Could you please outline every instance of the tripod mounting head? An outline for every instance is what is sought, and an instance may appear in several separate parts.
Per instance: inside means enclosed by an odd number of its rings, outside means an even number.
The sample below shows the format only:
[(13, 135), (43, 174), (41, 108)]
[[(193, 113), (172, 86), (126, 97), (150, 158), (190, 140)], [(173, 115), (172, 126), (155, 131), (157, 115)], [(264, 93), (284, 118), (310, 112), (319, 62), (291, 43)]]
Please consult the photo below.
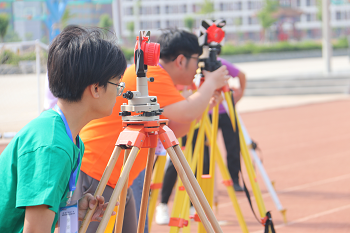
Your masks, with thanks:
[[(159, 120), (159, 116), (163, 111), (157, 102), (157, 96), (148, 96), (148, 81), (153, 82), (154, 78), (147, 78), (147, 69), (148, 65), (152, 66), (156, 66), (159, 60), (160, 54), (160, 45), (157, 43), (150, 43), (149, 40), (150, 36), (150, 32), (140, 31), (139, 35), (136, 39), (135, 50), (134, 54), (135, 68), (136, 73), (137, 77), (137, 91), (128, 91), (123, 94), (123, 98), (128, 99), (128, 104), (123, 104), (121, 107), (121, 111), (119, 114), (122, 118), (123, 121), (150, 121)], [(131, 112), (140, 113), (132, 116), (131, 117)]]
[(221, 62), (217, 60), (217, 55), (221, 48), (220, 42), (224, 39), (225, 33), (222, 29), (226, 24), (226, 21), (222, 19), (216, 20), (215, 21), (207, 19), (202, 21), (200, 29), (200, 35), (198, 39), (199, 45), (203, 47), (203, 52), (199, 58), (199, 62), (198, 66), (203, 70), (214, 71), (222, 66)]

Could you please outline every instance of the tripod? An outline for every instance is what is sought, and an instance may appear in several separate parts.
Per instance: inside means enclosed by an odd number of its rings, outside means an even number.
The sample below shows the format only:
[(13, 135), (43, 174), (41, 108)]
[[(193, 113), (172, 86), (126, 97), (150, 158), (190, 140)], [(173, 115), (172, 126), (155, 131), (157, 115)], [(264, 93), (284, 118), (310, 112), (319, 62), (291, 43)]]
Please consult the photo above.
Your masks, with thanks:
[[(149, 43), (149, 31), (148, 34), (140, 32), (136, 46), (135, 55), (135, 59), (137, 79), (137, 91), (132, 92), (128, 91), (122, 96), (128, 99), (128, 105), (121, 106), (121, 113), (124, 129), (119, 136), (114, 149), (94, 196), (102, 194), (116, 162), (122, 150), (125, 149), (125, 153), (129, 155), (113, 192), (106, 210), (97, 230), (98, 233), (103, 233), (107, 225), (115, 205), (127, 179), (132, 166), (138, 153), (141, 148), (149, 148), (141, 205), (138, 229), (138, 233), (144, 232), (145, 219), (147, 208), (148, 200), (155, 150), (159, 138), (170, 157), (177, 171), (202, 222), (207, 232), (222, 232), (220, 227), (181, 150), (178, 142), (174, 134), (167, 125), (168, 120), (160, 120), (159, 116), (162, 112), (155, 96), (148, 96), (148, 82), (153, 80), (146, 77), (147, 65), (156, 65), (159, 59), (159, 44)], [(94, 210), (89, 210), (86, 214), (79, 230), (80, 233), (85, 233)], [(155, 55), (152, 61), (148, 60), (153, 52)], [(122, 198), (119, 206), (126, 205)], [(132, 115), (132, 113), (142, 113), (138, 115)]]
[[(238, 202), (234, 189), (233, 189), (231, 177), (223, 160), (217, 144), (216, 143), (217, 129), (218, 123), (216, 119), (218, 119), (218, 105), (213, 110), (213, 124), (211, 125), (208, 115), (208, 109), (203, 113), (196, 141), (196, 145), (192, 157), (192, 150), (191, 145), (193, 137), (195, 125), (193, 122), (187, 136), (185, 151), (186, 158), (190, 162), (193, 173), (197, 168), (197, 179), (203, 190), (211, 206), (213, 205), (214, 193), (214, 176), (215, 162), (219, 167), (219, 169), (223, 178), (223, 184), (225, 185), (234, 209), (242, 232), (249, 232), (240, 208)], [(180, 229), (188, 224), (188, 217), (189, 202), (188, 197), (183, 191), (181, 182), (179, 181), (177, 185), (173, 208), (169, 225), (171, 226), (170, 231), (172, 233), (179, 232)], [(211, 156), (209, 174), (207, 175), (202, 175), (203, 165), (203, 151), (205, 139), (205, 134), (211, 146)], [(206, 232), (201, 222), (199, 225), (198, 232)], [(197, 215), (193, 216), (194, 220), (200, 222), (200, 220)], [(189, 227), (183, 228), (184, 233), (189, 231)], [(227, 92), (226, 98), (231, 95)], [(225, 93), (230, 90), (225, 89)]]

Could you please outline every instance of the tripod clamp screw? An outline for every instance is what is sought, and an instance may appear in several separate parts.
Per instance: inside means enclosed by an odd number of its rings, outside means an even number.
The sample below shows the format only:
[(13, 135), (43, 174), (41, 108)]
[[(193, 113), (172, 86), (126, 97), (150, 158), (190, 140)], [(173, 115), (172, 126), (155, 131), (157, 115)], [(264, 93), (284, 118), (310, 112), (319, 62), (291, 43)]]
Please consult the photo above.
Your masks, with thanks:
[(127, 92), (123, 94), (123, 98), (125, 98), (129, 100), (133, 99), (133, 93), (131, 91), (127, 91)]
[(150, 101), (153, 102), (157, 102), (157, 98), (151, 98)]
[(154, 82), (154, 77), (150, 77), (149, 80), (150, 82)]
[(121, 112), (119, 112), (119, 116), (130, 116), (131, 114), (131, 112), (125, 111)]

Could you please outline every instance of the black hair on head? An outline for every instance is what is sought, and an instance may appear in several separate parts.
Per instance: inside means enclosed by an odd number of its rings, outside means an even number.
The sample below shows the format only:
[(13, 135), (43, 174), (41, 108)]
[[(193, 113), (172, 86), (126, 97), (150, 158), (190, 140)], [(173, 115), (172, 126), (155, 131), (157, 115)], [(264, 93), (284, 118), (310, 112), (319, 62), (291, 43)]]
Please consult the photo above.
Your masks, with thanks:
[(111, 79), (123, 75), (127, 65), (125, 57), (123, 53), (116, 43), (116, 37), (110, 32), (103, 29), (95, 28), (83, 28), (79, 26), (69, 25), (55, 38), (49, 48), (48, 61), (47, 65), (50, 89), (54, 96), (72, 102), (80, 101), (84, 91), (89, 85), (96, 84), (107, 88), (107, 82)]
[(174, 59), (179, 55), (182, 54), (186, 57), (190, 57), (194, 54), (202, 54), (202, 49), (199, 45), (197, 36), (189, 32), (175, 28), (176, 29), (165, 29), (158, 39), (157, 41), (160, 45), (160, 58), (166, 62), (172, 61)]

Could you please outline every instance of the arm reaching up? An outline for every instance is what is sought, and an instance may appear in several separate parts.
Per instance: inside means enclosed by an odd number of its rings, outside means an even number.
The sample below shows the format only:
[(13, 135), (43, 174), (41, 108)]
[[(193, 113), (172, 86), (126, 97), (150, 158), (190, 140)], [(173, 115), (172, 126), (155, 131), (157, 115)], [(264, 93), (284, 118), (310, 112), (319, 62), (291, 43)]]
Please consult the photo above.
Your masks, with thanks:
[(227, 76), (228, 72), (225, 65), (213, 72), (209, 72), (205, 71), (203, 73), (205, 76), (205, 81), (198, 90), (198, 91), (191, 95), (185, 100), (169, 105), (164, 107), (164, 111), (163, 115), (167, 118), (175, 121), (185, 123), (189, 123), (201, 116), (204, 111), (208, 105), (215, 91), (220, 88), (227, 84), (227, 79), (231, 76)]

